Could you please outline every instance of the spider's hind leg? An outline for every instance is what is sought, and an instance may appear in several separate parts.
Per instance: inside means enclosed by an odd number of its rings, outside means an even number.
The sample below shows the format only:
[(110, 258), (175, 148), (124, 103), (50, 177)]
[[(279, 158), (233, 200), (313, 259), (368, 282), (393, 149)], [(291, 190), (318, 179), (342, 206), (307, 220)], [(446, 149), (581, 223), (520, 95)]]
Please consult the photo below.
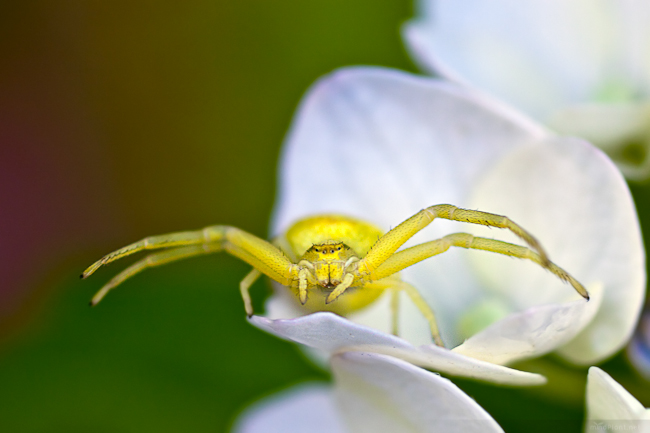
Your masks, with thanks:
[(400, 335), (399, 334), (399, 303), (400, 291), (394, 289), (391, 293), (391, 301), (390, 305), (391, 311), (391, 333), (396, 336)]
[(390, 290), (391, 329), (394, 335), (398, 336), (399, 310), (399, 295), (403, 290), (423, 316), (428, 322), (432, 338), (434, 342), (437, 346), (444, 347), (444, 344), (441, 338), (434, 312), (415, 287), (403, 281), (397, 277), (391, 277), (381, 280), (368, 283), (363, 288), (368, 289)]
[(434, 312), (415, 287), (401, 280), (396, 289), (404, 291), (423, 316), (428, 322), (432, 337), (435, 344), (440, 347), (445, 347), (441, 338)]
[(244, 278), (240, 283), (240, 290), (242, 298), (243, 299), (246, 313), (249, 318), (253, 316), (253, 310), (252, 303), (249, 291), (250, 288), (254, 283), (262, 274), (260, 271), (255, 268), (253, 268)]

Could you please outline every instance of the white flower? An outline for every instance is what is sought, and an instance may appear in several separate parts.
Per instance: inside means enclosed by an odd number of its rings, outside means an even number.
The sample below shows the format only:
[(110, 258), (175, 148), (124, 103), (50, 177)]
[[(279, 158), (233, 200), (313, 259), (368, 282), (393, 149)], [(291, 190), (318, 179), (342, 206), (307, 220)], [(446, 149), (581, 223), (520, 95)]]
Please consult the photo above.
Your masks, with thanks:
[(650, 410), (646, 408), (618, 383), (602, 370), (597, 367), (590, 367), (588, 375), (586, 397), (587, 420), (585, 428), (586, 433), (594, 430), (611, 431), (629, 431), (650, 433)]
[(335, 382), (334, 388), (316, 384), (305, 384), (258, 403), (245, 411), (235, 425), (234, 433), (365, 433), (389, 432), (393, 433), (458, 432), (503, 432), (501, 428), (479, 405), (448, 380), (400, 360), (377, 354), (349, 352), (333, 356), (331, 363)]
[[(344, 319), (327, 312), (303, 316), (280, 290), (269, 304), (268, 317), (252, 317), (252, 324), (280, 336), (321, 350), (330, 355), (352, 350), (390, 355), (447, 374), (521, 385), (540, 384), (543, 377), (501, 366), (515, 360), (537, 356), (556, 350), (574, 363), (589, 364), (604, 359), (620, 349), (633, 331), (643, 300), (645, 283), (644, 254), (635, 209), (624, 180), (608, 158), (583, 140), (555, 137), (534, 123), (461, 86), (380, 68), (353, 68), (334, 73), (317, 83), (302, 103), (285, 147), (280, 172), (280, 194), (273, 224), (275, 234), (285, 231), (293, 222), (308, 215), (334, 212), (362, 218), (387, 230), (426, 206), (444, 202), (506, 215), (537, 236), (554, 262), (568, 271), (589, 289), (593, 299), (586, 303), (570, 287), (536, 265), (481, 251), (453, 250), (403, 270), (403, 279), (413, 284), (436, 312), (443, 339), (452, 351), (432, 346), (426, 322), (408, 302), (400, 302), (400, 338), (386, 334), (391, 319), (386, 299), (381, 299), (368, 309)], [(413, 238), (411, 245), (460, 230), (510, 240), (508, 233), (453, 222), (437, 220)]]
[(511, 0), (420, 0), (419, 16), (405, 27), (405, 38), (414, 57), (424, 68), (439, 75), (470, 85), (490, 93), (520, 109), (562, 134), (578, 135), (594, 143), (610, 154), (627, 176), (633, 179), (646, 179), (650, 174), (650, 25), (650, 0), (530, 0), (523, 2)]

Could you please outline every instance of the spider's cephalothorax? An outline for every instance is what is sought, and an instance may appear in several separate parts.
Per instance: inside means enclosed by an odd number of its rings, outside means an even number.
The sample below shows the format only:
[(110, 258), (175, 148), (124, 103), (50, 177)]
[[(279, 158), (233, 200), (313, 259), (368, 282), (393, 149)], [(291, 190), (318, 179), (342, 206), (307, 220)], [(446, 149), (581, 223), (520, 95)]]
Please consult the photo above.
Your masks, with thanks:
[[(345, 269), (352, 263), (358, 260), (357, 256), (348, 246), (341, 242), (329, 241), (329, 242), (312, 246), (302, 257), (301, 262), (311, 271), (310, 276), (310, 282), (315, 282), (325, 288), (333, 289), (339, 285), (343, 279)], [(311, 280), (313, 277), (315, 281)]]
[[(149, 237), (108, 254), (84, 271), (83, 278), (92, 274), (100, 267), (118, 259), (146, 249), (167, 249), (140, 260), (113, 278), (92, 298), (91, 305), (97, 304), (109, 290), (142, 270), (184, 258), (220, 251), (225, 251), (252, 265), (254, 269), (241, 281), (240, 288), (247, 314), (251, 316), (253, 311), (248, 289), (260, 275), (264, 274), (293, 292), (297, 301), (309, 311), (330, 311), (343, 315), (362, 309), (373, 302), (388, 289), (392, 293), (393, 333), (397, 326), (397, 296), (401, 290), (406, 293), (430, 324), (432, 337), (436, 344), (443, 346), (432, 310), (415, 288), (402, 280), (397, 273), (403, 269), (454, 247), (483, 250), (533, 261), (567, 282), (584, 298), (589, 299), (589, 295), (582, 285), (562, 269), (551, 262), (535, 238), (507, 217), (443, 204), (432, 206), (422, 210), (385, 234), (377, 227), (364, 221), (340, 215), (322, 215), (306, 218), (297, 222), (271, 243), (232, 226), (211, 226), (198, 231), (181, 232)], [(524, 241), (528, 247), (475, 236), (465, 233), (453, 233), (442, 238), (400, 250), (404, 242), (437, 218), (508, 229)]]

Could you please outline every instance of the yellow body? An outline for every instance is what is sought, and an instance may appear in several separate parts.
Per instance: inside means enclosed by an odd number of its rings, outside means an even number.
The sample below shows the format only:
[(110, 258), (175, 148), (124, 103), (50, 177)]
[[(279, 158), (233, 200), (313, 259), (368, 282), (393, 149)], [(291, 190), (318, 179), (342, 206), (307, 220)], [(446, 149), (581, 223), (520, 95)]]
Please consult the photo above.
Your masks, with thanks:
[[(337, 215), (324, 215), (310, 217), (297, 222), (283, 235), (276, 240), (276, 244), (295, 263), (304, 260), (313, 264), (316, 278), (320, 284), (310, 284), (307, 289), (310, 295), (304, 306), (311, 311), (330, 311), (343, 315), (363, 308), (375, 301), (386, 289), (386, 285), (366, 282), (359, 277), (336, 302), (326, 304), (327, 297), (343, 279), (345, 265), (350, 258), (363, 258), (378, 239), (384, 234), (382, 230), (369, 223), (349, 217)], [(298, 285), (294, 284), (291, 288), (298, 300)]]
[[(149, 237), (108, 254), (85, 270), (81, 278), (89, 276), (102, 266), (121, 258), (147, 249), (166, 249), (150, 255), (132, 265), (113, 278), (91, 299), (91, 305), (97, 304), (107, 292), (127, 279), (147, 268), (202, 254), (225, 251), (250, 264), (254, 268), (241, 282), (240, 289), (247, 314), (251, 316), (253, 311), (248, 289), (262, 273), (291, 290), (297, 301), (310, 311), (330, 311), (343, 315), (362, 309), (372, 303), (385, 291), (390, 289), (392, 293), (393, 333), (397, 333), (398, 292), (404, 291), (430, 324), (432, 336), (436, 344), (443, 346), (432, 310), (415, 288), (400, 279), (396, 273), (407, 267), (454, 247), (482, 250), (533, 261), (567, 282), (582, 296), (588, 299), (588, 293), (581, 284), (549, 260), (538, 241), (521, 227), (504, 216), (442, 204), (423, 209), (385, 234), (372, 224), (354, 218), (337, 215), (318, 215), (298, 221), (284, 234), (271, 243), (235, 227), (219, 225), (196, 231), (181, 232)], [(528, 244), (529, 248), (492, 239), (476, 237), (466, 233), (456, 233), (406, 249), (398, 250), (404, 243), (437, 218), (508, 229)]]

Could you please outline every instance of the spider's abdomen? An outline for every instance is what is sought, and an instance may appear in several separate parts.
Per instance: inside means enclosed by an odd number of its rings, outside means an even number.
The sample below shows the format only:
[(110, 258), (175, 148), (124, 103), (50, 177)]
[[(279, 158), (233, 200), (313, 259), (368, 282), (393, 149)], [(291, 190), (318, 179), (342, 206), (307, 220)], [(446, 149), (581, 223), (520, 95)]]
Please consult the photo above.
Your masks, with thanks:
[(283, 244), (291, 251), (286, 251), (293, 260), (298, 260), (313, 246), (330, 242), (346, 244), (360, 259), (364, 257), (375, 242), (384, 234), (381, 229), (370, 223), (353, 218), (339, 215), (319, 215), (300, 220), (290, 227), (284, 235)]

